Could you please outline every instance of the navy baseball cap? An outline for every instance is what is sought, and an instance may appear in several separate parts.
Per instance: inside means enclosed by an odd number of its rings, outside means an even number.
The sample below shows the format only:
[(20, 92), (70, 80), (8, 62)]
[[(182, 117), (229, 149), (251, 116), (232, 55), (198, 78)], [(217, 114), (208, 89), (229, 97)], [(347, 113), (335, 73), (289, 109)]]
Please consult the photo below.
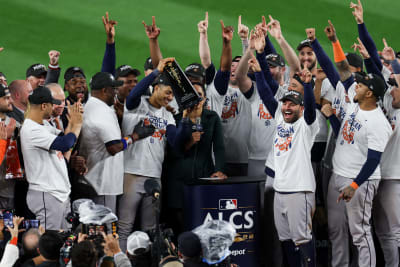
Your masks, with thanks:
[(291, 101), (295, 104), (299, 105), (303, 105), (303, 96), (299, 92), (292, 90), (285, 92), (283, 96), (283, 97), (279, 100), (283, 102), (283, 101), (287, 100)]
[(154, 68), (151, 57), (148, 57), (146, 60), (144, 65), (144, 69), (145, 71), (149, 69), (151, 70), (155, 69)]
[(201, 243), (199, 237), (194, 233), (190, 231), (186, 231), (179, 235), (178, 240), (178, 249), (184, 256), (192, 258), (201, 255), (202, 251)]
[(368, 73), (362, 72), (358, 72), (353, 74), (357, 83), (361, 83), (368, 87), (373, 93), (376, 98), (381, 98), (384, 96), (385, 90), (385, 83), (383, 79), (377, 75), (372, 73), (366, 74)]
[(65, 82), (67, 82), (73, 78), (78, 77), (82, 78), (86, 78), (86, 77), (82, 68), (78, 67), (69, 67), (65, 72), (64, 76)]
[(349, 64), (350, 65), (354, 67), (358, 67), (362, 69), (363, 69), (363, 60), (361, 56), (357, 54), (353, 53), (346, 53), (346, 58)]
[(297, 50), (299, 51), (303, 49), (304, 47), (308, 47), (312, 48), (311, 41), (308, 39), (304, 39), (306, 40), (301, 41), (299, 45), (297, 46)]
[(275, 54), (271, 53), (273, 54), (268, 54), (266, 57), (267, 62), (270, 66), (277, 67), (283, 67), (285, 66), (285, 62), (283, 58), (283, 57), (278, 54)]
[(187, 76), (189, 76), (197, 78), (204, 78), (206, 74), (205, 71), (204, 67), (200, 64), (196, 63), (193, 63), (189, 65), (185, 68), (185, 71), (184, 71)]
[(10, 94), (9, 88), (6, 86), (2, 84), (0, 84), (0, 97), (9, 96)]
[(133, 68), (129, 65), (121, 65), (116, 69), (116, 73), (115, 78), (121, 77), (125, 77), (131, 74), (133, 74), (135, 76), (140, 76), (141, 72), (138, 70)]
[(29, 67), (26, 72), (26, 77), (33, 76), (38, 78), (39, 77), (47, 74), (47, 70), (45, 66), (45, 65), (38, 63), (36, 64), (34, 64)]
[(112, 74), (105, 72), (97, 72), (92, 78), (90, 82), (90, 86), (92, 90), (100, 90), (104, 88), (113, 87), (118, 87), (122, 85), (123, 85), (123, 81), (119, 80), (115, 80), (114, 76)]
[(152, 85), (154, 86), (155, 85), (160, 84), (173, 87), (173, 84), (170, 79), (165, 73), (161, 73), (155, 80)]
[(51, 103), (53, 104), (60, 105), (61, 103), (61, 101), (53, 98), (51, 92), (49, 88), (44, 86), (40, 86), (35, 89), (32, 92), (29, 96), (28, 98), (30, 103), (35, 104)]

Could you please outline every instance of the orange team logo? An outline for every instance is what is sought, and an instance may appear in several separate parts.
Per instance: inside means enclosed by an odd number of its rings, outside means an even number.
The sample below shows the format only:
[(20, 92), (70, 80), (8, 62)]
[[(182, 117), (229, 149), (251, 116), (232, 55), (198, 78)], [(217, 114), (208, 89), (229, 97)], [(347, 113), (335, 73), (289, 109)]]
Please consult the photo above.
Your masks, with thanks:
[(278, 137), (274, 140), (274, 146), (278, 149), (277, 153), (277, 157), (281, 155), (281, 153), (285, 152), (291, 149), (292, 147), (292, 141), (294, 132), (294, 128), (295, 127), (291, 126), (287, 129), (281, 125), (277, 125), (277, 133)]
[(341, 141), (340, 144), (343, 145), (345, 140), (348, 144), (354, 144), (354, 138), (355, 132), (360, 130), (362, 126), (355, 118), (356, 114), (354, 113), (352, 113), (349, 119), (345, 121), (342, 131), (342, 136), (344, 140)]
[(268, 111), (264, 111), (264, 106), (261, 102), (259, 105), (258, 116), (260, 119), (269, 120), (273, 119), (273, 118), (269, 112)]
[(230, 106), (229, 108), (225, 106), (223, 109), (222, 113), (221, 118), (225, 120), (231, 118), (235, 118), (238, 113), (237, 105), (237, 101), (233, 101)]
[(393, 117), (389, 119), (390, 123), (392, 127), (393, 132), (395, 130), (396, 120), (397, 120), (396, 116), (393, 116)]
[(168, 123), (168, 121), (158, 117), (147, 114), (149, 118), (145, 118), (143, 122), (143, 125), (146, 126), (153, 125), (156, 129), (152, 136), (151, 135), (150, 142), (153, 143), (154, 143), (154, 139), (158, 139), (161, 141), (166, 133), (166, 127)]

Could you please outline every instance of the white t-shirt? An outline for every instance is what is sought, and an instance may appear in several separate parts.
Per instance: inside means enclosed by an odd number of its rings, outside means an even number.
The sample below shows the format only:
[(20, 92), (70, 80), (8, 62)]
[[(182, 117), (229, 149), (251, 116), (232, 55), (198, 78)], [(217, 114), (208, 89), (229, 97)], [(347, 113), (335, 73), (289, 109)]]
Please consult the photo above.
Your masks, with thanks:
[(345, 110), (347, 109), (347, 105), (354, 103), (355, 89), (356, 84), (355, 82), (349, 87), (348, 92), (347, 94), (346, 94), (344, 85), (340, 82), (339, 81), (336, 87), (336, 93), (334, 99), (332, 103), (332, 107), (335, 114), (339, 119), (341, 121), (344, 119), (345, 115)]
[(273, 186), (276, 191), (281, 192), (295, 192), (304, 191), (315, 192), (315, 187), (316, 187), (314, 175), (311, 163), (311, 151), (315, 137), (319, 130), (318, 122), (316, 120), (310, 125), (307, 124), (303, 116), (293, 123), (286, 123), (283, 118), (280, 104), (276, 112), (275, 118), (277, 122), (277, 126), (274, 143), (274, 163), (275, 177)]
[(393, 98), (390, 94), (391, 88), (389, 88), (386, 93), (384, 99), (384, 105), (386, 112), (388, 118), (392, 128), (393, 132), (387, 144), (381, 159), (381, 169), (382, 179), (393, 179), (400, 180), (400, 164), (397, 163), (400, 161), (400, 109), (394, 109), (392, 106), (392, 102)]
[(205, 107), (216, 112), (221, 118), (224, 139), (225, 151), (225, 161), (228, 163), (248, 163), (248, 141), (251, 131), (251, 107), (245, 96), (242, 94), (238, 88), (233, 88), (229, 86), (225, 95), (221, 96), (217, 91), (213, 83), (207, 88), (207, 101), (206, 99)]
[(257, 89), (254, 83), (254, 91), (252, 95), (248, 100), (250, 102), (252, 115), (251, 120), (251, 132), (248, 144), (249, 146), (249, 159), (258, 160), (266, 160), (267, 157), (272, 147), (271, 146), (273, 140), (276, 127), (276, 122), (263, 103), (260, 97)]
[[(316, 119), (318, 122), (320, 130), (315, 138), (315, 142), (327, 142), (328, 136), (328, 126), (327, 121), (325, 117), (319, 109), (316, 109)], [(327, 78), (325, 78), (322, 83), (321, 88), (321, 98), (323, 98), (331, 102), (332, 103), (334, 99), (335, 95), (335, 91), (334, 89)]]
[[(375, 151), (383, 152), (392, 132), (391, 128), (380, 107), (378, 107), (370, 111), (361, 110), (356, 102), (347, 106), (346, 114), (343, 121), (337, 138), (335, 151), (333, 157), (333, 170), (335, 174), (353, 179), (357, 177), (362, 167), (367, 159), (368, 149), (377, 150)], [(381, 179), (381, 174), (379, 166), (370, 177), (369, 179)]]
[(128, 173), (143, 176), (157, 178), (161, 178), (162, 165), (164, 158), (165, 149), (167, 142), (166, 135), (165, 137), (167, 125), (175, 125), (175, 121), (172, 114), (163, 107), (157, 109), (148, 102), (149, 96), (142, 96), (140, 104), (136, 109), (130, 110), (125, 109), (122, 125), (122, 130), (124, 135), (128, 135), (132, 134), (134, 128), (137, 123), (142, 120), (150, 123), (157, 128), (156, 129), (152, 136), (146, 138), (138, 141), (128, 147), (124, 154), (125, 169), (125, 173)]
[(27, 180), (29, 183), (29, 189), (49, 193), (56, 198), (63, 202), (67, 200), (70, 193), (70, 185), (66, 163), (62, 152), (54, 150), (50, 150), (50, 146), (57, 137), (60, 131), (53, 127), (39, 124), (30, 119), (25, 119), (21, 129), (20, 135), (22, 151), (26, 176)]
[(83, 119), (83, 124), (81, 132), (80, 149), (80, 153), (86, 160), (88, 172), (85, 176), (86, 181), (93, 187), (98, 195), (118, 195), (123, 193), (123, 153), (122, 151), (112, 156), (106, 149), (105, 143), (112, 141), (121, 139), (121, 133), (117, 118), (114, 109), (96, 97), (90, 97), (86, 104)]

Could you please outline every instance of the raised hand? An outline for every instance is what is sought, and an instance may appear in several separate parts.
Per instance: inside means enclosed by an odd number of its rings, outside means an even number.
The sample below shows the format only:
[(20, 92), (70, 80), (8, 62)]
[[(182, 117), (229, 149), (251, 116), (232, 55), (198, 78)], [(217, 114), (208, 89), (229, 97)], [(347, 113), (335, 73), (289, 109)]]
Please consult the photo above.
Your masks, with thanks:
[(9, 226), (7, 226), (8, 229), (11, 235), (11, 238), (18, 237), (19, 232), (20, 232), (18, 228), (19, 228), (19, 226), (24, 219), (24, 217), (13, 216), (13, 223), (14, 227), (12, 228)]
[(307, 35), (307, 39), (308, 39), (312, 42), (314, 41), (316, 37), (314, 36), (316, 36), (315, 33), (315, 28), (308, 28), (305, 30)]
[(252, 58), (248, 61), (249, 67), (253, 72), (260, 72), (261, 70), (261, 68), (257, 60), (253, 55)]
[(259, 28), (255, 34), (256, 36), (254, 46), (255, 44), (255, 48), (258, 53), (262, 53), (264, 51), (265, 43), (265, 38), (262, 29)]
[(354, 9), (353, 10), (352, 13), (356, 20), (357, 24), (362, 24), (363, 22), (363, 8), (360, 0), (358, 0), (358, 4), (354, 4), (352, 1), (350, 4), (350, 8)]
[(249, 45), (249, 49), (253, 49), (254, 51), (255, 47), (255, 43), (257, 36), (255, 32), (255, 30), (251, 30), (250, 34)]
[(276, 39), (281, 39), (282, 37), (282, 35), (280, 23), (278, 20), (273, 19), (271, 15), (269, 15), (270, 22), (267, 25), (268, 30), (271, 35)]
[(80, 97), (76, 103), (71, 105), (69, 101), (67, 101), (67, 108), (68, 112), (67, 117), (69, 121), (69, 122), (75, 126), (81, 126), (83, 122), (83, 106), (81, 102), (81, 101)]
[(301, 80), (305, 83), (310, 83), (312, 78), (312, 75), (308, 68), (308, 64), (306, 63), (304, 63), (304, 67), (298, 75), (300, 76)]
[(160, 60), (158, 65), (157, 68), (160, 71), (158, 72), (163, 72), (165, 67), (167, 64), (167, 63), (171, 62), (175, 60), (175, 58), (164, 58)]
[(241, 14), (238, 19), (238, 33), (239, 37), (243, 40), (247, 40), (248, 38), (249, 30), (247, 26), (241, 23)]
[(105, 30), (107, 37), (107, 43), (111, 44), (114, 43), (115, 31), (115, 26), (117, 25), (117, 21), (109, 19), (109, 15), (107, 11), (106, 13), (106, 17), (102, 16), (102, 19)]
[(337, 40), (336, 31), (333, 24), (332, 24), (330, 20), (328, 20), (329, 26), (327, 26), (324, 30), (324, 31), (326, 34), (326, 35), (331, 42), (336, 42)]
[(155, 17), (153, 15), (152, 17), (152, 25), (147, 25), (143, 20), (142, 23), (145, 27), (146, 35), (147, 35), (149, 39), (157, 39), (160, 34), (160, 28), (158, 28), (155, 21)]
[(354, 50), (355, 51), (359, 50), (358, 51), (364, 59), (366, 59), (370, 58), (370, 56), (367, 50), (363, 44), (359, 37), (357, 37), (357, 39), (359, 43), (355, 43), (351, 46)]
[(234, 30), (232, 26), (227, 26), (225, 27), (224, 23), (221, 19), (220, 21), (222, 32), (222, 36), (224, 41), (226, 42), (230, 42), (232, 40), (233, 36), (233, 34)]
[(50, 65), (57, 66), (58, 64), (60, 53), (59, 51), (54, 50), (50, 50), (48, 54), (49, 56), (50, 61)]
[(3, 47), (0, 47), (0, 52), (1, 52), (5, 49)]
[(395, 53), (393, 49), (391, 48), (393, 47), (389, 47), (387, 43), (385, 38), (383, 38), (384, 48), (381, 53), (382, 57), (386, 60), (390, 60), (391, 61), (395, 59)]
[(7, 138), (11, 138), (13, 136), (15, 128), (16, 128), (16, 120), (14, 118), (10, 118), (10, 121), (6, 127)]
[(198, 29), (199, 33), (207, 33), (208, 27), (208, 12), (206, 12), (205, 15), (205, 19), (199, 22), (197, 26), (198, 26)]

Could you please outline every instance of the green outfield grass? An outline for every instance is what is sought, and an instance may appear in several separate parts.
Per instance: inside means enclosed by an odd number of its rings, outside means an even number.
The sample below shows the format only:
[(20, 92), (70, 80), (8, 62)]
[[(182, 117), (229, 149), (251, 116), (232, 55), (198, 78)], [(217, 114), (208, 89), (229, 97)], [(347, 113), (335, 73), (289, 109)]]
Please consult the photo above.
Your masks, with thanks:
[[(281, 22), (283, 34), (293, 47), (305, 38), (304, 28), (315, 27), (317, 31), (317, 36), (326, 50), (331, 54), (331, 48), (323, 32), (323, 28), (327, 25), (327, 20), (331, 19), (335, 26), (344, 50), (350, 50), (350, 46), (357, 36), (357, 26), (349, 8), (349, 1), (335, 0), (301, 1), (287, 0), (283, 1), (205, 0), (201, 1), (187, 0), (164, 0), (142, 1), (126, 0), (108, 1), (104, 0), (68, 1), (41, 0), (37, 1), (19, 0), (11, 1), (2, 1), (1, 6), (2, 11), (0, 31), (0, 43), (5, 49), (0, 55), (0, 71), (5, 72), (9, 81), (25, 78), (25, 71), (29, 65), (39, 62), (47, 65), (48, 59), (47, 52), (52, 49), (61, 51), (60, 64), (64, 71), (69, 66), (82, 66), (89, 78), (100, 69), (105, 46), (105, 35), (101, 17), (108, 10), (111, 18), (118, 21), (116, 41), (117, 55), (117, 66), (121, 64), (130, 64), (142, 70), (145, 59), (149, 56), (148, 41), (143, 29), (142, 20), (150, 24), (152, 15), (156, 16), (157, 23), (162, 32), (159, 40), (162, 52), (165, 57), (174, 56), (182, 66), (199, 61), (197, 22), (204, 18), (204, 12), (209, 11), (209, 41), (213, 60), (218, 67), (221, 48), (221, 31), (219, 20), (223, 19), (226, 25), (233, 25), (236, 29), (238, 15), (242, 14), (242, 23), (252, 27), (261, 20), (261, 16), (270, 14)], [(399, 23), (400, 1), (386, 0), (364, 0), (364, 20), (380, 50), (382, 46), (381, 38), (385, 37), (395, 50), (400, 50)], [(240, 40), (235, 32), (233, 43), (233, 55), (241, 53)]]

